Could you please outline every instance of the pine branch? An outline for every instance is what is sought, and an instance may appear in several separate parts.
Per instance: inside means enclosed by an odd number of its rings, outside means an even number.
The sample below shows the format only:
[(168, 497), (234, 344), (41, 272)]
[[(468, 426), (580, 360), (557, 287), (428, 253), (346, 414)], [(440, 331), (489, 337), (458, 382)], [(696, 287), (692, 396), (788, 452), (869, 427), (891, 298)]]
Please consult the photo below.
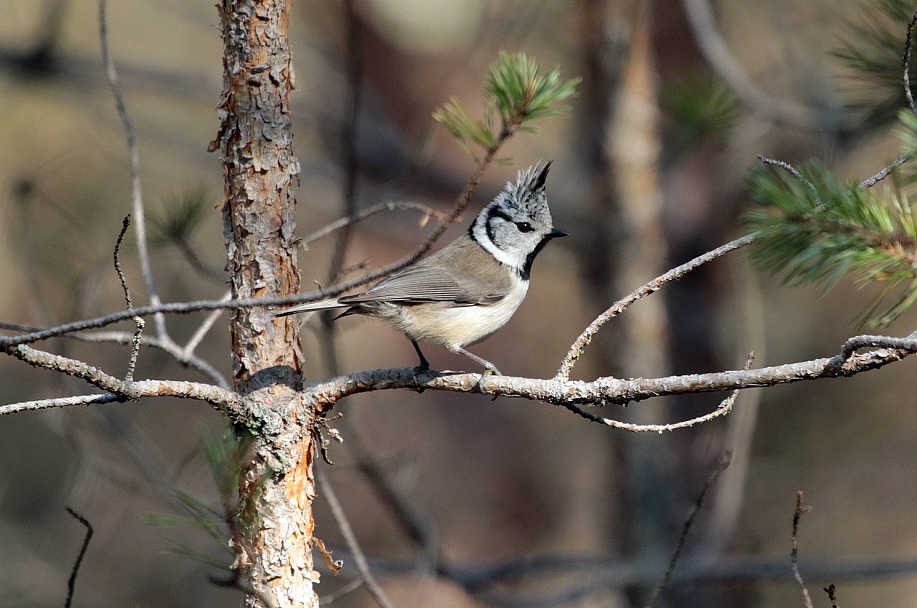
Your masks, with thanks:
[[(491, 65), (489, 75), (485, 85), (485, 104), (484, 119), (473, 118), (457, 98), (453, 97), (433, 114), (433, 118), (442, 124), (479, 165), (484, 161), (475, 148), (480, 148), (488, 155), (492, 156), (504, 141), (517, 131), (536, 132), (533, 121), (566, 114), (568, 108), (560, 104), (574, 94), (579, 78), (561, 81), (559, 68), (554, 69), (542, 76), (537, 61), (528, 58), (524, 53), (511, 54), (502, 51), (497, 60)], [(495, 123), (495, 117), (499, 118), (499, 128)]]
[(746, 215), (746, 226), (762, 235), (761, 242), (752, 251), (752, 257), (762, 270), (781, 275), (788, 284), (815, 284), (826, 291), (846, 275), (851, 275), (859, 286), (880, 282), (888, 286), (860, 318), (881, 327), (894, 320), (917, 299), (917, 212), (904, 191), (887, 188), (881, 192), (853, 183), (843, 183), (817, 162), (798, 169), (782, 163), (775, 169), (762, 168), (752, 173), (749, 190), (764, 207), (752, 211)]

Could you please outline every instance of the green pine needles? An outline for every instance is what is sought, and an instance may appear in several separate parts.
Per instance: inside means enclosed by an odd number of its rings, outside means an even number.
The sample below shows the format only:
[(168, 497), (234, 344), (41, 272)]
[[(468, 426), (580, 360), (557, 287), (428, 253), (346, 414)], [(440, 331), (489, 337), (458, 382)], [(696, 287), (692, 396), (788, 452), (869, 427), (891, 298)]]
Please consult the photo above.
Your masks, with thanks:
[[(762, 239), (752, 251), (752, 256), (761, 269), (781, 275), (790, 284), (814, 283), (827, 290), (833, 286), (845, 275), (851, 275), (859, 286), (880, 282), (886, 286), (857, 321), (885, 327), (912, 305), (917, 297), (917, 211), (908, 198), (906, 186), (901, 179), (892, 184), (870, 187), (862, 183), (844, 183), (819, 163), (810, 163), (798, 170), (786, 164), (762, 159), (769, 165), (753, 171), (750, 181), (750, 191), (764, 207), (749, 212), (746, 217), (748, 227), (762, 234)], [(913, 158), (917, 136), (917, 118), (909, 111), (901, 114), (902, 138), (905, 144), (903, 159)]]
[(445, 126), (479, 165), (483, 162), (476, 149), (481, 148), (486, 155), (494, 155), (503, 142), (517, 131), (536, 132), (537, 128), (531, 123), (536, 120), (565, 114), (568, 108), (560, 103), (573, 95), (580, 78), (561, 81), (559, 68), (540, 76), (538, 64), (523, 53), (512, 54), (501, 52), (498, 58), (491, 66), (485, 86), (485, 110), (483, 119), (473, 118), (457, 98), (453, 97), (433, 114), (433, 118)]

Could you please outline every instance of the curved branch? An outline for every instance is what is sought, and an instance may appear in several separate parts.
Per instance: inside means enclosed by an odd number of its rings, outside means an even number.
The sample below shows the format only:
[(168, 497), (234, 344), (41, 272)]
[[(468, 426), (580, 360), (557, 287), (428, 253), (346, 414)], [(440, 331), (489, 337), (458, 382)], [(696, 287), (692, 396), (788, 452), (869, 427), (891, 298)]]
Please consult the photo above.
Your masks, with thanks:
[(555, 380), (562, 381), (567, 380), (574, 365), (584, 352), (586, 347), (590, 343), (592, 338), (604, 324), (621, 313), (638, 300), (657, 291), (666, 283), (679, 279), (689, 272), (704, 264), (729, 252), (747, 245), (762, 237), (761, 233), (756, 233), (739, 238), (695, 258), (684, 264), (670, 270), (642, 286), (609, 308), (592, 322), (573, 343), (564, 359), (560, 368), (555, 376)]

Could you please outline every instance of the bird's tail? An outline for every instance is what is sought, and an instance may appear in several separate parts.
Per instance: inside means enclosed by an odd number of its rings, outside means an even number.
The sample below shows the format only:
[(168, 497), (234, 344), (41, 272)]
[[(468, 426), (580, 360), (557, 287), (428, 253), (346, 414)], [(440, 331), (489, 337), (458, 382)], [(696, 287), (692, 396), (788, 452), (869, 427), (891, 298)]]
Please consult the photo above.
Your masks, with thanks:
[(273, 318), (282, 317), (305, 312), (326, 310), (347, 307), (351, 305), (341, 303), (336, 299), (329, 299), (320, 301), (304, 303), (278, 312), (273, 313)]

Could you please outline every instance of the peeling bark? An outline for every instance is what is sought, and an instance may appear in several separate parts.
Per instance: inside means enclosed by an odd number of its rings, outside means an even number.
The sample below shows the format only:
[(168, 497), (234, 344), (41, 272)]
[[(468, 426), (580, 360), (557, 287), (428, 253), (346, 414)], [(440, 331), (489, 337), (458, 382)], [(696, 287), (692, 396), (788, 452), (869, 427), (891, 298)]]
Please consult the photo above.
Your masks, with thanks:
[[(224, 45), (224, 89), (218, 110), (222, 126), (211, 148), (221, 150), (225, 171), (225, 195), (222, 207), (232, 298), (268, 297), (295, 294), (299, 289), (294, 232), (295, 199), (293, 189), (300, 167), (292, 151), (290, 94), (295, 84), (288, 41), (289, 3), (282, 0), (222, 0), (219, 7)], [(249, 591), (247, 606), (318, 606), (313, 584), (319, 580), (311, 558), (313, 523), (311, 506), (315, 491), (312, 467), (313, 453), (309, 423), (294, 416), (301, 375), (302, 356), (295, 320), (273, 320), (264, 308), (235, 309), (230, 313), (234, 388), (243, 395), (256, 397), (255, 403), (281, 413), (285, 423), (271, 433), (256, 429), (240, 479), (239, 502), (232, 529), (240, 585)]]

